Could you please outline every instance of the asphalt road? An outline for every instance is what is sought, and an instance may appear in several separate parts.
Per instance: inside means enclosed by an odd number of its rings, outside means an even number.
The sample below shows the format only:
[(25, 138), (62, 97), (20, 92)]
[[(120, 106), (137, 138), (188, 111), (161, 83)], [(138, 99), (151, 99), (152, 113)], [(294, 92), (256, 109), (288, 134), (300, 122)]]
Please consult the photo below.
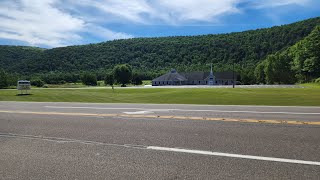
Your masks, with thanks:
[(0, 102), (0, 179), (320, 179), (320, 107), (273, 107), (251, 106), (206, 106), (182, 105), (107, 104), (61, 103), (34, 103)]

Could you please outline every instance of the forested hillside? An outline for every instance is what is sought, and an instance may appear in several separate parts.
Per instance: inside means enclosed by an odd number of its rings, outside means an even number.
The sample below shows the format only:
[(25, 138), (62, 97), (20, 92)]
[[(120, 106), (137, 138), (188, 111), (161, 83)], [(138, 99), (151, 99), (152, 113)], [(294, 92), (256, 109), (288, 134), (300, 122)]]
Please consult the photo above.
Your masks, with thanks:
[(270, 55), (256, 67), (255, 74), (256, 80), (260, 83), (275, 84), (273, 83), (285, 84), (289, 84), (297, 82), (309, 82), (315, 79), (320, 82), (320, 26), (317, 26), (308, 36), (291, 47), (277, 53)]
[(151, 77), (175, 67), (179, 71), (193, 71), (198, 70), (202, 71), (209, 70), (209, 64), (213, 63), (215, 71), (219, 71), (231, 69), (233, 60), (236, 64), (236, 69), (241, 75), (243, 83), (256, 83), (256, 79), (254, 76), (254, 70), (257, 64), (264, 60), (269, 55), (286, 49), (300, 41), (310, 34), (313, 29), (320, 24), (320, 18), (318, 17), (287, 25), (236, 33), (211, 35), (149, 38), (138, 38), (122, 40), (117, 40), (94, 44), (47, 49), (43, 49), (30, 47), (8, 46), (0, 46), (0, 66), (8, 73), (22, 73), (25, 75), (33, 75), (44, 76), (62, 74), (67, 74), (70, 76), (86, 71), (94, 72), (98, 75), (98, 79), (118, 64), (127, 63), (131, 65), (135, 71), (139, 72), (148, 73), (147, 78)]

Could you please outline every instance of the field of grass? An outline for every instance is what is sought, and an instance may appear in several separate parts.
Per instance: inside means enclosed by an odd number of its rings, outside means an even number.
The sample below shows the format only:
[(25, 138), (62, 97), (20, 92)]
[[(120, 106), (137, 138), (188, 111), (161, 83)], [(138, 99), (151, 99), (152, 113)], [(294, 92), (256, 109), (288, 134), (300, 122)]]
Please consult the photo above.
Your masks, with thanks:
[(74, 89), (56, 89), (44, 88), (42, 89), (35, 89), (31, 90), (32, 95), (24, 96), (18, 96), (18, 90), (0, 90), (0, 101), (24, 101), (47, 102), (85, 102), (108, 103), (155, 103), (178, 104), (204, 104), (239, 105), (275, 105), (298, 106), (320, 106), (320, 88), (237, 88), (190, 88), (186, 89), (180, 88), (179, 89), (169, 88), (165, 89), (161, 88), (115, 88), (114, 93), (111, 88)]
[(320, 83), (304, 83), (306, 84), (302, 84), (300, 85), (306, 87), (311, 88), (319, 88), (320, 90)]
[(50, 88), (80, 88), (87, 87), (81, 83), (66, 83), (64, 84), (47, 84), (43, 87)]

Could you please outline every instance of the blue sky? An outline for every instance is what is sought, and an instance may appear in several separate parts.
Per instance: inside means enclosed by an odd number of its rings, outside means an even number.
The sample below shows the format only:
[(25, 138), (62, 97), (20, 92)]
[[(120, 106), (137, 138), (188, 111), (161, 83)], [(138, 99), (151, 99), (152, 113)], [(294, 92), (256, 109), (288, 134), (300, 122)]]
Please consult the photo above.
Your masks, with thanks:
[(149, 37), (191, 35), (212, 34), (234, 32), (268, 27), (290, 23), (314, 17), (320, 16), (320, 0), (0, 0), (0, 44), (36, 46), (49, 48), (54, 47), (94, 43), (116, 39), (124, 39), (138, 37)]

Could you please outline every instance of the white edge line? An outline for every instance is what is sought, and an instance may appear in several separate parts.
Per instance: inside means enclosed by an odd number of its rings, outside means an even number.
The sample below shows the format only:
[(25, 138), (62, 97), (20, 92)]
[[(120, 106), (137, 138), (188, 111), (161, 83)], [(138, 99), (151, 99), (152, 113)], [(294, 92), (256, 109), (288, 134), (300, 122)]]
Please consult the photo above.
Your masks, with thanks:
[(146, 110), (142, 108), (111, 108), (95, 107), (87, 107), (71, 106), (73, 107), (67, 106), (43, 106), (46, 108), (64, 109), (89, 109), (104, 110)]
[(171, 109), (174, 111), (184, 111), (188, 112), (186, 111), (202, 112), (221, 112), (238, 113), (243, 113), (260, 114), (286, 114), (303, 115), (320, 115), (320, 113), (311, 113), (295, 112), (278, 112), (264, 111), (266, 112), (262, 111), (234, 111), (218, 110), (191, 110), (175, 109)]
[(217, 152), (198, 150), (185, 149), (164, 147), (152, 146), (134, 145), (126, 144), (122, 145), (118, 144), (112, 144), (100, 142), (91, 141), (85, 140), (87, 141), (66, 138), (48, 137), (29, 135), (24, 135), (14, 134), (8, 133), (10, 134), (0, 134), (0, 137), (3, 137), (14, 138), (14, 137), (26, 139), (39, 139), (47, 141), (51, 141), (59, 143), (72, 143), (91, 144), (100, 145), (111, 146), (120, 147), (133, 148), (144, 149), (160, 151), (174, 152), (183, 153), (193, 154), (206, 155), (212, 156), (229, 157), (246, 159), (257, 160), (288, 163), (300, 164), (311, 165), (315, 165), (320, 166), (320, 162), (291, 159), (278, 158), (259, 156), (258, 156), (235, 154)]
[(289, 163), (300, 164), (311, 165), (315, 165), (320, 166), (320, 162), (312, 161), (308, 161), (292, 159), (277, 158), (260, 156), (244, 155), (239, 154), (235, 154), (216, 152), (207, 151), (197, 150), (184, 149), (174, 148), (161, 147), (153, 146), (148, 146), (147, 149), (154, 150), (163, 151), (176, 152), (194, 154), (207, 155), (214, 156), (229, 157), (247, 159), (258, 160), (267, 161), (280, 162)]
[(112, 108), (94, 107), (80, 107), (72, 106), (74, 107), (66, 106), (43, 106), (47, 108), (64, 109), (87, 109), (106, 110), (135, 110), (154, 111), (172, 111), (191, 112), (214, 112), (233, 113), (242, 113), (261, 114), (284, 114), (303, 115), (320, 115), (320, 113), (312, 113), (294, 112), (276, 112), (264, 111), (266, 112), (260, 111), (236, 111), (218, 110), (205, 110), (179, 109), (155, 109), (137, 108)]
[(50, 101), (46, 102), (32, 102), (14, 101), (0, 101), (0, 103), (1, 105), (1, 102), (8, 103), (19, 103), (23, 104), (23, 103), (27, 104), (28, 103), (33, 104), (31, 103), (38, 104), (50, 103), (55, 104), (86, 104), (91, 105), (95, 104), (100, 105), (139, 105), (149, 105), (153, 106), (158, 105), (162, 106), (171, 105), (176, 105), (193, 106), (202, 107), (200, 106), (209, 107), (221, 107), (225, 106), (232, 107), (279, 107), (298, 108), (314, 108), (319, 109), (320, 107), (320, 106), (285, 106), (259, 105), (226, 105), (220, 104), (215, 105), (205, 104), (168, 104), (164, 103), (159, 104), (151, 103), (144, 104), (138, 103), (99, 103), (93, 102), (95, 103), (86, 102), (88, 103), (74, 102), (54, 102)]

